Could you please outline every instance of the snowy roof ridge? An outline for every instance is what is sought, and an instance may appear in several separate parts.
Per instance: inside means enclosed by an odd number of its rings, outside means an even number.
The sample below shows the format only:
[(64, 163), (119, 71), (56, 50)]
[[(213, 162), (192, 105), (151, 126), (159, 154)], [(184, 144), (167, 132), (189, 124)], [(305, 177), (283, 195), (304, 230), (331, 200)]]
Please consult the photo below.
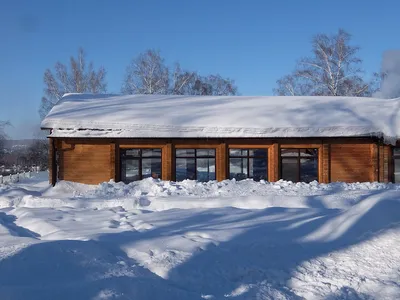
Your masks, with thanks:
[(42, 128), (58, 129), (52, 134), (81, 137), (100, 136), (147, 137), (286, 137), (376, 136), (383, 137), (389, 144), (400, 137), (400, 98), (394, 99), (361, 98), (351, 97), (301, 97), (209, 96), (142, 95), (116, 95), (66, 94), (53, 108), (42, 122)]

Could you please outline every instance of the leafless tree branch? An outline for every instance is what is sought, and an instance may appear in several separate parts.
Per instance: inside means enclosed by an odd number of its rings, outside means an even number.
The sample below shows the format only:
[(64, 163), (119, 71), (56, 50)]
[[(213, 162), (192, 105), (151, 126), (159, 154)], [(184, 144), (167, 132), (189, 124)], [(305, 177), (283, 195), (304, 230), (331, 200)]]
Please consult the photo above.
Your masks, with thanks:
[(45, 94), (42, 98), (39, 113), (42, 119), (48, 113), (55, 103), (57, 103), (65, 93), (83, 93), (87, 92), (96, 93), (102, 93), (106, 92), (107, 85), (106, 82), (106, 71), (103, 66), (96, 70), (95, 70), (91, 61), (86, 69), (86, 59), (84, 50), (80, 47), (77, 58), (70, 56), (69, 67), (61, 62), (57, 62), (54, 67), (55, 73), (53, 73), (50, 69), (46, 69), (43, 79), (45, 84), (44, 93)]
[(217, 75), (200, 76), (197, 72), (182, 70), (179, 64), (175, 64), (171, 72), (169, 67), (165, 65), (164, 60), (161, 56), (159, 51), (152, 50), (148, 50), (135, 58), (127, 68), (125, 79), (121, 91), (125, 94), (166, 94), (189, 95), (233, 95), (237, 94), (237, 88), (233, 80)]
[(294, 71), (289, 75), (283, 77), (277, 81), (277, 88), (274, 89), (274, 93), (278, 95), (320, 95), (343, 96), (370, 96), (373, 90), (372, 85), (364, 81), (361, 66), (362, 60), (357, 55), (359, 47), (350, 45), (351, 37), (348, 33), (341, 29), (336, 34), (329, 36), (325, 34), (315, 35), (312, 41), (312, 56), (303, 58), (299, 60)]

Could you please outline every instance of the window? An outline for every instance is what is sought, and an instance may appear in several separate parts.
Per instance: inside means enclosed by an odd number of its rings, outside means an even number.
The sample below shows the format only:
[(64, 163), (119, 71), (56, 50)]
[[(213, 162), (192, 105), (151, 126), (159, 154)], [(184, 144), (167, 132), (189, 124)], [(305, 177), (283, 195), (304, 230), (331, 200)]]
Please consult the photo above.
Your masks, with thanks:
[(121, 180), (126, 183), (127, 183), (149, 177), (157, 178), (161, 178), (161, 149), (121, 149), (120, 153), (121, 157)]
[(393, 179), (395, 183), (400, 183), (400, 148), (393, 148), (393, 170), (394, 174)]
[(306, 182), (308, 183), (318, 179), (318, 149), (281, 149), (281, 178), (288, 181), (297, 182)]
[(241, 179), (252, 178), (257, 181), (262, 180), (260, 179), (266, 180), (268, 179), (267, 174), (267, 149), (229, 149), (229, 171), (230, 179), (243, 180)]
[(176, 180), (179, 181), (186, 179), (196, 180), (206, 182), (204, 181), (216, 180), (215, 165), (215, 149), (176, 149)]

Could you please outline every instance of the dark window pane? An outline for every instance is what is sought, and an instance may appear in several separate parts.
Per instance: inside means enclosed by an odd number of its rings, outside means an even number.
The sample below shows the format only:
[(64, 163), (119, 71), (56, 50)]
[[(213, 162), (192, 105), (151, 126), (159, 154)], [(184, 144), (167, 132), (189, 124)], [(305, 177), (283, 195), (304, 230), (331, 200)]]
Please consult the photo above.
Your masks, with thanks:
[(140, 149), (126, 149), (128, 150), (124, 150), (123, 153), (127, 156), (141, 157), (140, 156)]
[(246, 149), (230, 149), (229, 151), (229, 155), (232, 156), (247, 156), (248, 154), (248, 150)]
[(249, 150), (249, 156), (266, 157), (267, 157), (267, 149), (253, 149)]
[(281, 149), (282, 175), (282, 179), (295, 182), (299, 181), (304, 182), (310, 182), (318, 179), (318, 149), (311, 149)]
[(256, 180), (267, 179), (267, 155), (268, 149), (230, 149), (229, 152), (230, 157), (229, 164), (229, 175), (231, 179), (235, 178), (236, 180), (240, 180), (248, 178), (253, 178)]
[(210, 165), (208, 178), (210, 179), (208, 180), (216, 180), (216, 163), (215, 158), (211, 158), (210, 160), (209, 158), (209, 165)]
[(197, 160), (197, 178), (195, 178), (199, 181), (204, 181), (215, 180), (215, 159), (213, 158), (200, 158), (198, 159)]
[(245, 179), (248, 177), (247, 158), (230, 158), (229, 162), (230, 162), (229, 166), (230, 172), (230, 179), (236, 178), (234, 179), (239, 180)]
[(395, 183), (400, 183), (400, 173), (395, 173)]
[(400, 159), (395, 159), (394, 162), (394, 179), (395, 183), (400, 183)]
[(241, 150), (239, 149), (229, 149), (229, 155), (232, 156), (240, 156), (241, 154)]
[(262, 179), (267, 181), (267, 163), (266, 158), (250, 158), (249, 161), (249, 177), (253, 178), (256, 182)]
[(284, 180), (296, 182), (298, 181), (298, 173), (299, 171), (298, 160), (296, 159), (282, 158), (282, 179)]
[(142, 156), (145, 157), (161, 157), (161, 149), (143, 149), (142, 152)]
[(135, 159), (127, 159), (122, 161), (121, 168), (122, 181), (128, 183), (133, 181), (140, 180), (139, 167), (139, 160)]
[(195, 155), (195, 149), (177, 149), (176, 152), (176, 157), (194, 157)]
[(239, 173), (242, 173), (242, 159), (240, 158), (230, 158), (229, 161), (230, 179), (236, 178), (235, 177), (235, 175)]
[(176, 180), (179, 181), (186, 179), (196, 180), (203, 181), (215, 180), (215, 157), (216, 149), (176, 149)]
[(398, 148), (393, 148), (393, 155), (398, 156), (400, 156), (400, 148), (396, 147)]
[(195, 159), (193, 158), (177, 158), (176, 161), (176, 179), (177, 181), (181, 181), (185, 179), (189, 179), (193, 180), (196, 179), (195, 176)]
[(315, 158), (301, 158), (300, 161), (300, 181), (308, 183), (318, 179), (318, 160)]
[(155, 178), (161, 178), (161, 159), (159, 158), (146, 158), (142, 159), (142, 178), (152, 177)]
[(161, 149), (121, 149), (121, 180), (126, 183), (137, 180), (140, 180), (147, 177), (161, 178)]
[(300, 149), (300, 156), (303, 157), (308, 157), (317, 156), (318, 150), (316, 149)]
[(299, 155), (299, 149), (281, 149), (281, 156), (284, 157), (298, 157)]
[(241, 160), (242, 162), (241, 169), (242, 167), (241, 172), (238, 177), (237, 179), (244, 179), (248, 177), (248, 162), (246, 158), (242, 158)]
[(215, 149), (197, 149), (197, 151), (196, 155), (199, 156), (206, 156), (215, 157)]

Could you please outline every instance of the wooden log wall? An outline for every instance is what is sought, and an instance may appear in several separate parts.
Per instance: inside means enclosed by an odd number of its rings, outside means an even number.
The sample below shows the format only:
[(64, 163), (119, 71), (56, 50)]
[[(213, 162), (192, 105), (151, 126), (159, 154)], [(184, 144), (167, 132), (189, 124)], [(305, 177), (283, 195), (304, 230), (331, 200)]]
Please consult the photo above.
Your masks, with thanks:
[(59, 166), (58, 179), (90, 184), (96, 184), (113, 179), (115, 175), (111, 173), (115, 165), (112, 155), (114, 149), (113, 148), (112, 144), (104, 140), (94, 141), (79, 141), (79, 143), (69, 140), (59, 140), (57, 149), (59, 157)]
[(332, 182), (340, 181), (343, 182), (358, 182), (375, 181), (375, 168), (371, 153), (371, 144), (357, 144), (330, 144), (330, 178)]
[[(374, 181), (387, 182), (391, 181), (391, 146), (385, 145), (372, 139), (351, 138), (341, 139), (337, 138), (313, 139), (70, 139), (56, 139), (56, 151), (58, 155), (58, 179), (91, 184), (96, 184), (112, 179), (120, 181), (120, 149), (129, 148), (158, 148), (162, 150), (162, 180), (175, 180), (175, 149), (194, 148), (202, 149), (209, 148), (216, 150), (216, 177), (219, 182), (229, 177), (229, 149), (234, 148), (250, 149), (259, 148), (268, 149), (268, 181), (276, 181), (280, 179), (280, 148), (318, 148), (318, 172), (319, 182), (325, 183), (338, 181), (349, 182), (355, 182)], [(50, 157), (56, 154), (50, 150)]]

